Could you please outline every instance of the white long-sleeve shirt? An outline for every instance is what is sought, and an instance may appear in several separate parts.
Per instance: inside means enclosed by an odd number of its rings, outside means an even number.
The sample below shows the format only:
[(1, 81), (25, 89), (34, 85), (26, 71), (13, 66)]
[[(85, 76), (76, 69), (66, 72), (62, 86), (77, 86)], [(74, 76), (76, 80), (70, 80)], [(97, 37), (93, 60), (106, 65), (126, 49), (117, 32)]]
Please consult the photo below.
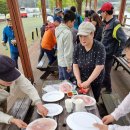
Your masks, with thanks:
[[(115, 120), (117, 120), (121, 117), (125, 116), (126, 114), (130, 112), (130, 93), (129, 93), (122, 102), (115, 110), (115, 111), (110, 114), (114, 117)], [(108, 130), (130, 130), (130, 126), (122, 126), (114, 124), (115, 125), (109, 125)]]
[[(32, 98), (33, 103), (36, 104), (40, 102), (41, 102), (41, 100), (36, 89), (35, 88), (27, 78), (22, 74), (21, 74), (19, 78), (15, 81), (14, 87), (18, 88), (28, 95), (31, 100)], [(0, 123), (4, 123), (8, 124), (10, 120), (13, 116), (7, 114), (2, 112), (1, 110), (0, 113)], [(5, 90), (0, 90), (0, 102), (1, 102), (6, 99), (9, 95), (10, 94), (4, 91)]]

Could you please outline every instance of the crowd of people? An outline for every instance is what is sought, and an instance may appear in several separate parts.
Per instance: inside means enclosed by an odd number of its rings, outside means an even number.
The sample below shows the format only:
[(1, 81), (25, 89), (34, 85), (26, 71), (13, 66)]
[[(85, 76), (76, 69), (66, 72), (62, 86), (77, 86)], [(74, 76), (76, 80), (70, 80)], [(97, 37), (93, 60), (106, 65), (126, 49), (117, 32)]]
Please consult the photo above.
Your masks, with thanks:
[[(77, 82), (77, 86), (85, 88), (91, 87), (95, 98), (98, 103), (102, 87), (107, 88), (102, 92), (109, 94), (112, 92), (111, 78), (110, 74), (114, 59), (113, 55), (117, 56), (121, 55), (124, 48), (125, 48), (126, 56), (128, 63), (130, 63), (130, 39), (127, 40), (127, 38), (122, 28), (120, 23), (117, 18), (113, 16), (114, 8), (112, 4), (108, 2), (105, 2), (98, 13), (93, 10), (85, 10), (85, 19), (83, 20), (81, 16), (77, 13), (75, 5), (68, 9), (63, 12), (62, 9), (58, 8), (55, 9), (54, 16), (47, 16), (47, 23), (41, 28), (41, 32), (40, 53), (38, 61), (39, 62), (46, 52), (49, 62), (49, 66), (56, 60), (58, 61), (59, 79), (62, 80), (68, 80), (72, 81), (73, 78)], [(5, 56), (0, 56), (0, 74), (0, 85), (9, 86), (15, 82), (16, 86), (20, 88), (24, 92), (29, 95), (41, 114), (46, 115), (47, 111), (42, 105), (41, 101), (36, 90), (26, 78), (19, 72), (17, 63), (18, 55), (17, 43), (16, 42), (10, 18), (7, 18), (7, 25), (4, 29), (3, 34), (3, 39), (2, 44), (4, 45), (9, 41), (11, 56), (12, 60)], [(106, 116), (102, 119), (104, 124), (93, 124), (101, 130), (129, 130), (130, 126), (126, 126), (112, 125), (107, 126), (107, 124), (119, 119), (120, 117), (125, 115), (126, 113), (130, 112), (128, 101), (130, 100), (130, 93), (114, 112), (110, 115)], [(0, 112), (0, 122), (7, 123), (13, 123), (22, 128), (26, 127), (27, 124), (22, 121), (18, 119), (14, 119), (13, 117)], [(57, 55), (55, 54), (57, 51)]]

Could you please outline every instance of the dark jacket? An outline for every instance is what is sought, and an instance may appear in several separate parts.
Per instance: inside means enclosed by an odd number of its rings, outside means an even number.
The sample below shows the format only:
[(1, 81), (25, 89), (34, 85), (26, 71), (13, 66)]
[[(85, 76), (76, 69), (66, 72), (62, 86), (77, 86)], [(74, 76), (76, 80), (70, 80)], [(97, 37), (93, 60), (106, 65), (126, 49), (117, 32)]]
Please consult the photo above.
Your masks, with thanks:
[(102, 39), (102, 32), (105, 25), (103, 24), (100, 26), (96, 26), (96, 30), (94, 35), (94, 39), (100, 42)]
[(127, 39), (125, 34), (122, 28), (120, 27), (118, 28), (116, 32), (116, 37), (118, 38), (113, 38), (113, 31), (115, 27), (119, 24), (119, 22), (116, 18), (112, 18), (109, 22), (107, 22), (103, 30), (102, 37), (102, 41), (101, 41), (104, 46), (105, 46), (106, 52), (106, 58), (112, 58), (114, 54), (115, 55), (117, 56), (121, 55), (123, 49), (125, 45), (125, 43)]

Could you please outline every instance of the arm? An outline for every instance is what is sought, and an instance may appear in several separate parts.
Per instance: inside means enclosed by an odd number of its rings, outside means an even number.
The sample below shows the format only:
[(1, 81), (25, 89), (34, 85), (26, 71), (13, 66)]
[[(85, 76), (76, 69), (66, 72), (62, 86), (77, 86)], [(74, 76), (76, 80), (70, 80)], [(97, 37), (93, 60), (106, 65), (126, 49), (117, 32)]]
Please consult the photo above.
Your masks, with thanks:
[(5, 28), (4, 27), (3, 34), (2, 44), (5, 45), (6, 42), (7, 44), (8, 38), (9, 37), (7, 37)]
[(88, 87), (89, 87), (92, 82), (97, 78), (103, 69), (104, 67), (104, 65), (96, 65), (96, 66), (92, 73), (87, 80), (88, 81), (83, 82), (81, 85), (81, 87), (85, 87), (83, 88)]
[(110, 114), (113, 116), (115, 120), (117, 120), (121, 117), (125, 115), (130, 112), (130, 103), (129, 105), (130, 97), (130, 93), (129, 93), (118, 107), (119, 108), (116, 108), (114, 112)]
[(83, 21), (81, 15), (80, 17), (80, 25), (82, 22)]
[(13, 116), (7, 114), (0, 111), (0, 123), (4, 123), (9, 124), (11, 122), (9, 122), (12, 117), (13, 119)]
[(97, 50), (97, 55), (95, 61), (95, 67), (92, 73), (87, 80), (87, 81), (84, 82), (80, 85), (83, 87), (89, 87), (92, 82), (99, 76), (104, 67), (106, 55), (105, 49), (103, 45), (100, 44), (96, 47), (98, 47)]
[(130, 130), (130, 126), (122, 126), (114, 124), (115, 125), (110, 125), (108, 126), (108, 130)]
[(80, 88), (81, 82), (80, 71), (78, 65), (79, 64), (73, 64), (73, 72), (75, 77), (77, 81), (77, 84)]
[(72, 65), (73, 49), (74, 49), (72, 36), (72, 32), (70, 31), (68, 31), (66, 35), (65, 33), (64, 42), (64, 56), (67, 67), (71, 67)]
[(20, 128), (26, 128), (27, 126), (27, 124), (21, 120), (19, 119), (14, 118), (14, 117), (4, 113), (0, 111), (0, 123), (13, 124), (14, 124)]
[(40, 98), (36, 89), (35, 88), (27, 78), (25, 78), (25, 77), (22, 73), (21, 76), (16, 80), (15, 84), (16, 86), (14, 87), (19, 87), (22, 91), (30, 97), (31, 100), (32, 98), (33, 103), (36, 105), (38, 110), (41, 114), (46, 116), (48, 112), (46, 108), (44, 107), (43, 106), (42, 102)]
[(122, 126), (114, 124), (115, 125), (107, 125), (109, 126), (102, 124), (94, 124), (94, 126), (98, 128), (100, 130), (130, 130), (130, 126)]

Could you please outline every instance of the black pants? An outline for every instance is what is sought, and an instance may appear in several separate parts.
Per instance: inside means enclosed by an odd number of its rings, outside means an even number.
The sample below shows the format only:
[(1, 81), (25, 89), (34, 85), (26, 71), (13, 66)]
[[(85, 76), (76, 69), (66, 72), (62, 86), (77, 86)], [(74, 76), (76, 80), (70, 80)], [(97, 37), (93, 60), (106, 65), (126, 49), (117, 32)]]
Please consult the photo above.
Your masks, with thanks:
[(97, 103), (99, 100), (101, 89), (101, 84), (103, 83), (97, 83), (93, 82), (92, 84), (91, 82), (91, 87), (95, 98)]
[(49, 65), (51, 65), (56, 59), (55, 54), (55, 50), (54, 49), (50, 50), (48, 50), (40, 48), (40, 53), (38, 61), (39, 63), (40, 61), (44, 55), (44, 53), (46, 53), (49, 60)]
[(111, 83), (111, 79), (110, 74), (113, 63), (114, 59), (113, 58), (109, 59), (111, 58), (106, 58), (105, 65), (105, 74), (103, 84), (105, 86), (106, 90), (111, 92), (112, 90)]

